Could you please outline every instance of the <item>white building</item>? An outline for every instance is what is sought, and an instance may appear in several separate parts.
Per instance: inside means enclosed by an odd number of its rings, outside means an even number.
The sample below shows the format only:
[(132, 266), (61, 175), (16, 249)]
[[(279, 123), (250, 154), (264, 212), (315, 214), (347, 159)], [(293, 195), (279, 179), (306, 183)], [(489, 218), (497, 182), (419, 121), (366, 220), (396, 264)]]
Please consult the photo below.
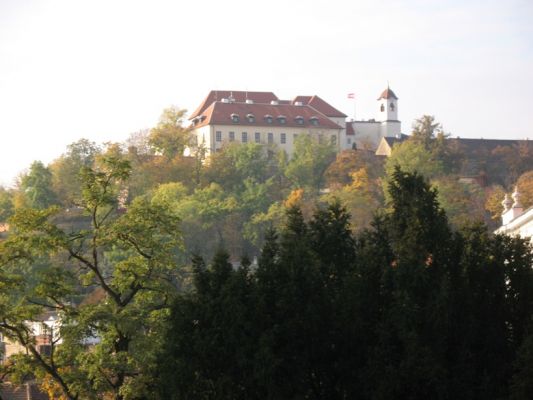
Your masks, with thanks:
[(516, 187), (512, 195), (513, 200), (512, 202), (507, 193), (502, 204), (504, 206), (504, 210), (502, 214), (502, 226), (497, 229), (495, 233), (505, 234), (513, 236), (519, 236), (524, 238), (529, 237), (533, 244), (533, 206), (524, 211), (520, 201), (520, 195)]
[(244, 143), (259, 143), (283, 149), (291, 156), (294, 149), (294, 142), (298, 135), (307, 134), (333, 143), (338, 151), (353, 148), (365, 148), (375, 150), (383, 137), (393, 137), (399, 135), (401, 127), (398, 117), (398, 98), (388, 87), (378, 99), (376, 118), (368, 121), (346, 121), (346, 115), (316, 95), (312, 96), (298, 96), (291, 100), (281, 100), (273, 92), (215, 91), (211, 91), (189, 118), (198, 145), (204, 145), (208, 154), (219, 150), (227, 143), (233, 142)]
[[(355, 143), (355, 146), (360, 149), (376, 150), (382, 139), (383, 138), (399, 138), (401, 134), (401, 123), (398, 117), (398, 98), (390, 88), (386, 88), (377, 99), (376, 108), (376, 118), (367, 120), (356, 120), (348, 122), (346, 127), (347, 137), (347, 142)], [(351, 139), (349, 135), (353, 135)]]

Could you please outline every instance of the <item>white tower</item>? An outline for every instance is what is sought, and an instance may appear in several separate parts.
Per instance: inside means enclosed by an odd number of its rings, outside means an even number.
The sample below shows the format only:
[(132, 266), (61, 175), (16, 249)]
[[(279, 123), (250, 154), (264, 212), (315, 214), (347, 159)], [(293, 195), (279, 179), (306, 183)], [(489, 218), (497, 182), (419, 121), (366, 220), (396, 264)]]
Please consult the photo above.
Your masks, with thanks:
[(378, 112), (376, 120), (381, 122), (390, 121), (398, 121), (398, 99), (394, 92), (388, 87), (382, 93), (378, 99)]
[(378, 99), (378, 108), (376, 120), (381, 123), (381, 127), (380, 131), (381, 137), (398, 137), (401, 133), (401, 124), (398, 118), (398, 99), (394, 92), (388, 87), (382, 93)]

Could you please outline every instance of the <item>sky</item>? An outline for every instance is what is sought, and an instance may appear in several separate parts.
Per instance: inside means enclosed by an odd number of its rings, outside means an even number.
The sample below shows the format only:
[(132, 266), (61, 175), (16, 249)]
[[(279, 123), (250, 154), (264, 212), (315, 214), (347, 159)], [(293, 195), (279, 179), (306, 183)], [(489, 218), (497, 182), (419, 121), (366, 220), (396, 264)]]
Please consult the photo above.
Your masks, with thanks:
[[(328, 0), (271, 0), (267, 1), (221, 0), (188, 1), (82, 0), (0, 0), (0, 185), (10, 185), (35, 159), (48, 163), (64, 153), (68, 144), (84, 138), (100, 143), (125, 141), (132, 132), (155, 126), (164, 108), (173, 105), (193, 111), (211, 89), (229, 90), (272, 91), (281, 99), (316, 94), (351, 117), (373, 119), (377, 106), (376, 98), (389, 84), (399, 98), (399, 118), (402, 122), (402, 132), (409, 133), (414, 120), (425, 114), (433, 115), (451, 136), (514, 139), (533, 138), (533, 0), (439, 0)], [(347, 98), (347, 93), (355, 93), (355, 102)]]

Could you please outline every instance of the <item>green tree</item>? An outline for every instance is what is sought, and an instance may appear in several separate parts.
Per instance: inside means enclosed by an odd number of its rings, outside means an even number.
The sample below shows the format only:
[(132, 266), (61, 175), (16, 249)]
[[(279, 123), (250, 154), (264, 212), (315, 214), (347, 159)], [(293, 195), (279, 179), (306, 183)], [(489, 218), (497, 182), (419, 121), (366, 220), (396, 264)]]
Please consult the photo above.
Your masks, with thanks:
[(52, 174), (52, 186), (61, 203), (66, 206), (70, 206), (81, 200), (81, 187), (80, 172), (83, 167), (92, 167), (95, 161), (95, 157), (99, 154), (101, 150), (95, 143), (85, 139), (81, 139), (67, 146), (67, 151), (60, 157), (52, 162), (49, 167)]
[[(176, 215), (166, 207), (150, 203), (142, 197), (132, 202), (125, 213), (117, 212), (117, 197), (120, 189), (128, 177), (130, 169), (128, 161), (113, 157), (101, 159), (99, 169), (84, 168), (82, 173), (83, 191), (82, 206), (87, 216), (85, 227), (77, 230), (63, 229), (59, 222), (62, 216), (58, 208), (19, 210), (12, 219), (12, 232), (8, 239), (0, 244), (2, 295), (0, 299), (0, 330), (2, 334), (26, 348), (28, 353), (17, 355), (13, 368), (23, 369), (27, 366), (37, 378), (49, 386), (49, 390), (68, 399), (112, 398), (117, 400), (138, 398), (147, 395), (149, 371), (153, 367), (168, 304), (176, 294), (180, 284), (180, 272), (172, 255), (181, 242)], [(60, 335), (62, 344), (53, 343), (49, 355), (38, 353), (34, 339), (26, 324), (27, 320), (35, 320), (46, 310), (57, 311), (61, 319)], [(82, 301), (89, 293), (102, 292), (101, 299), (93, 302)], [(86, 344), (92, 338), (97, 338), (97, 343), (91, 346)]]
[(443, 133), (442, 127), (440, 123), (436, 122), (434, 116), (424, 115), (420, 118), (415, 120), (412, 127), (412, 138), (416, 141), (424, 145), (427, 150), (431, 150), (433, 141), (438, 135)]
[(324, 175), (328, 167), (335, 157), (335, 151), (332, 143), (323, 144), (308, 135), (299, 135), (295, 141), (293, 153), (285, 168), (284, 173), (291, 183), (294, 188), (304, 188), (309, 189), (313, 192), (318, 192), (324, 183)]
[(248, 180), (257, 183), (263, 183), (272, 177), (276, 175), (276, 170), (271, 163), (263, 146), (255, 143), (240, 144), (235, 143), (225, 146), (221, 151), (211, 155), (209, 162), (203, 172), (203, 180), (206, 182), (215, 182), (222, 186), (227, 192), (237, 193), (244, 189), (244, 181)]
[(443, 177), (432, 180), (433, 187), (437, 189), (439, 203), (446, 212), (451, 225), (456, 228), (475, 221), (479, 222), (483, 222), (485, 218), (485, 194), (482, 188), (475, 183), (464, 183), (459, 181), (456, 176)]
[(56, 194), (52, 189), (52, 175), (49, 169), (40, 161), (34, 161), (31, 165), (28, 173), (21, 177), (19, 187), (25, 206), (33, 208), (44, 209), (52, 205), (57, 204), (57, 198)]
[(6, 222), (9, 217), (13, 214), (14, 210), (13, 197), (13, 193), (5, 188), (0, 186), (0, 222)]
[(403, 171), (413, 173), (415, 172), (429, 179), (442, 175), (444, 173), (444, 169), (442, 163), (434, 158), (430, 151), (427, 150), (424, 145), (414, 140), (408, 140), (394, 145), (391, 155), (387, 160), (385, 164), (385, 170), (388, 177), (392, 176), (396, 167), (400, 167)]

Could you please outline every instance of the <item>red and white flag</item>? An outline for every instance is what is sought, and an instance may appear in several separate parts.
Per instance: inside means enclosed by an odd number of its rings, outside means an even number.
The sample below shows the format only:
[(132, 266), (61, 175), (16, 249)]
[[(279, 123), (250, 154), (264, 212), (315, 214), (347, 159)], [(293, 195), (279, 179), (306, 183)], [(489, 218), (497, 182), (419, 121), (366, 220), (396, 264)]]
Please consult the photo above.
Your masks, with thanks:
[(347, 97), (349, 98), (347, 99), (355, 99), (355, 93), (348, 93)]

